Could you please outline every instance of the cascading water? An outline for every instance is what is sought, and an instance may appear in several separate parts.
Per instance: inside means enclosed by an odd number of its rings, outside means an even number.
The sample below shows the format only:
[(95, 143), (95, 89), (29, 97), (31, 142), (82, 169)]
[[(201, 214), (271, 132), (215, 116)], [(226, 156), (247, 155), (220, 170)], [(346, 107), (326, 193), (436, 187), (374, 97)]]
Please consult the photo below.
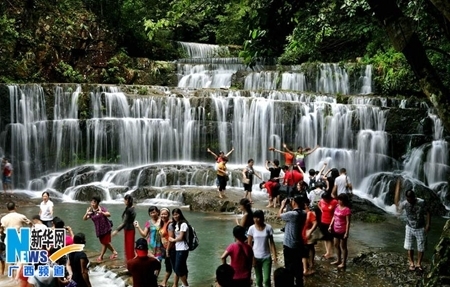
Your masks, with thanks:
[[(248, 159), (253, 158), (259, 171), (264, 172), (264, 160), (282, 157), (267, 150), (270, 146), (281, 150), (284, 142), (293, 147), (321, 147), (307, 158), (307, 167), (318, 169), (326, 162), (330, 167), (346, 167), (358, 193), (377, 201), (383, 208), (385, 192), (392, 178), (381, 176), (398, 169), (409, 178), (415, 178), (415, 184), (427, 184), (445, 197), (446, 193), (445, 174), (448, 174), (448, 149), (440, 122), (430, 111), (430, 117), (435, 120), (433, 142), (411, 150), (403, 164), (392, 157), (389, 133), (385, 131), (388, 110), (393, 107), (406, 109), (407, 103), (391, 101), (378, 97), (352, 96), (348, 105), (335, 102), (336, 98), (328, 93), (347, 93), (366, 94), (371, 92), (371, 67), (367, 66), (359, 81), (362, 85), (352, 85), (345, 69), (336, 64), (322, 64), (314, 77), (307, 73), (301, 74), (299, 66), (293, 67), (296, 73), (257, 72), (267, 80), (254, 82), (257, 71), (253, 73), (246, 87), (253, 90), (230, 90), (184, 91), (182, 95), (168, 88), (154, 87), (161, 94), (148, 96), (134, 95), (130, 96), (115, 87), (102, 87), (83, 92), (80, 87), (57, 86), (54, 91), (54, 114), (52, 120), (47, 120), (47, 105), (42, 87), (36, 86), (10, 86), (11, 122), (2, 134), (0, 147), (12, 160), (15, 167), (16, 185), (38, 190), (53, 188), (73, 198), (88, 185), (95, 184), (113, 199), (112, 189), (133, 192), (143, 186), (214, 186), (215, 176), (212, 158), (206, 152), (207, 147), (226, 152), (235, 147), (228, 166), (236, 171), (245, 166)], [(191, 62), (209, 66), (213, 72), (222, 69), (220, 65), (228, 66), (227, 59), (218, 64), (200, 57), (212, 56), (211, 47), (189, 43)], [(89, 102), (90, 112), (79, 110), (79, 102)], [(308, 94), (294, 91), (309, 90), (313, 88), (327, 94)], [(282, 76), (281, 87), (292, 91), (275, 90), (278, 84), (274, 79)], [(245, 69), (242, 63), (235, 61), (231, 70)], [(239, 181), (235, 180), (229, 183), (240, 187)], [(180, 61), (185, 69), (187, 63)], [(82, 163), (91, 163), (83, 167)]]

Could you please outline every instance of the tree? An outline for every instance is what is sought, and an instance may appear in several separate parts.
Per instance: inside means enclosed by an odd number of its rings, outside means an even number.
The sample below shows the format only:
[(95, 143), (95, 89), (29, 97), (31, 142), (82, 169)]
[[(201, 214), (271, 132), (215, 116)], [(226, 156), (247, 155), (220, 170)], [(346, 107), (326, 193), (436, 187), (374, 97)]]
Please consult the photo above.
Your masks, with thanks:
[(446, 129), (450, 132), (450, 98), (449, 91), (442, 81), (435, 69), (431, 64), (423, 46), (409, 18), (405, 16), (398, 6), (395, 1), (389, 0), (367, 0), (376, 17), (384, 27), (392, 44), (396, 50), (402, 52), (419, 81), (419, 84), (422, 90), (432, 103), (436, 109), (437, 113), (443, 122)]

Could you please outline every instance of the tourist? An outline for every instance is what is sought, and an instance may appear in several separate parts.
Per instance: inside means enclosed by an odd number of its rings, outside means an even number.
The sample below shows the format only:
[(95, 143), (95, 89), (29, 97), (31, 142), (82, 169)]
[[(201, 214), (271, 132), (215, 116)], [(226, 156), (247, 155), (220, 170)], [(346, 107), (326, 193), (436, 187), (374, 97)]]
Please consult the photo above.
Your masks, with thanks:
[(54, 217), (52, 223), (52, 228), (55, 229), (66, 229), (65, 246), (70, 245), (74, 243), (73, 239), (74, 237), (73, 231), (70, 226), (65, 226), (65, 222), (60, 218), (58, 217)]
[(266, 182), (264, 181), (259, 184), (259, 187), (262, 191), (262, 189), (266, 189), (268, 196), (268, 204), (266, 207), (268, 208), (273, 207), (277, 207), (274, 205), (274, 201), (273, 199), (276, 194), (276, 190), (279, 189), (280, 185), (278, 182), (272, 181), (268, 181)]
[[(34, 215), (31, 220), (32, 222), (32, 228), (34, 229), (43, 230), (48, 228), (48, 226), (47, 225), (43, 223), (39, 215)], [(51, 224), (53, 224), (52, 221)]]
[[(284, 155), (284, 161), (285, 159), (284, 165), (291, 167), (293, 164), (294, 156), (289, 152), (278, 150), (272, 147), (270, 147), (269, 150), (272, 151), (280, 153)], [(287, 147), (284, 149), (293, 150), (291, 149), (293, 148), (285, 146)]]
[[(91, 283), (90, 281), (88, 267), (89, 261), (85, 252), (83, 251), (78, 251), (69, 253), (68, 257), (69, 257), (66, 267), (69, 274), (69, 280), (75, 281), (77, 287), (91, 287)], [(77, 233), (73, 238), (75, 244), (86, 244), (85, 234), (81, 233)]]
[(217, 179), (219, 183), (219, 187), (218, 189), (220, 198), (224, 198), (225, 196), (224, 192), (225, 192), (228, 179), (228, 174), (226, 164), (228, 162), (228, 158), (226, 157), (222, 157), (222, 161), (218, 164), (217, 169)]
[(270, 172), (270, 176), (269, 179), (272, 180), (278, 181), (279, 178), (282, 171), (282, 169), (279, 165), (279, 161), (280, 160), (276, 159), (272, 161), (268, 160), (266, 161), (265, 168)]
[(247, 239), (245, 234), (246, 232), (244, 227), (238, 225), (233, 228), (233, 235), (235, 239), (235, 242), (229, 245), (221, 257), (222, 263), (225, 264), (228, 256), (232, 259), (230, 265), (234, 268), (233, 285), (235, 287), (251, 287), (251, 272), (253, 261), (253, 251), (251, 246), (245, 243)]
[(277, 261), (277, 253), (273, 237), (273, 230), (271, 225), (265, 223), (264, 218), (264, 214), (262, 210), (256, 210), (253, 214), (254, 225), (251, 226), (248, 231), (248, 237), (247, 241), (250, 246), (253, 246), (254, 258), (254, 265), (256, 281), (256, 287), (271, 287), (271, 279), (272, 257), (275, 264)]
[(2, 179), (3, 189), (5, 193), (5, 195), (8, 191), (9, 190), (12, 194), (12, 179), (13, 169), (12, 165), (7, 158), (3, 158), (2, 161)]
[(1, 224), (0, 226), (0, 275), (3, 276), (4, 276), (5, 270), (5, 254), (6, 246), (5, 241), (6, 235), (4, 231), (4, 228)]
[[(284, 179), (284, 174), (283, 170), (279, 165), (279, 161), (280, 160), (276, 159), (272, 161), (266, 161), (265, 168), (270, 172), (269, 181), (274, 181), (272, 182), (280, 183), (280, 179)], [(280, 205), (280, 200), (279, 202), (280, 196), (280, 185), (277, 185), (277, 189), (276, 187), (272, 192), (273, 202), (274, 207), (276, 207)]]
[(346, 193), (342, 193), (337, 196), (338, 205), (335, 209), (333, 217), (328, 231), (331, 232), (334, 238), (334, 244), (336, 251), (337, 256), (337, 260), (331, 263), (333, 265), (337, 265), (337, 269), (345, 269), (348, 255), (348, 250), (347, 245), (349, 233), (350, 225), (350, 221), (351, 211), (349, 207), (349, 198)]
[(136, 257), (127, 261), (127, 268), (131, 275), (133, 283), (132, 287), (158, 287), (157, 281), (157, 277), (159, 273), (161, 268), (161, 264), (159, 260), (152, 256), (148, 256), (149, 251), (147, 241), (143, 238), (139, 238), (136, 242), (135, 247)]
[(174, 237), (169, 238), (169, 242), (175, 243), (175, 260), (176, 261), (172, 262), (173, 269), (176, 275), (175, 277), (173, 286), (177, 286), (180, 279), (184, 287), (188, 287), (189, 285), (187, 279), (188, 271), (187, 264), (187, 260), (189, 253), (189, 247), (187, 242), (188, 236), (188, 223), (184, 216), (180, 208), (176, 208), (172, 210), (172, 217), (173, 221), (172, 225), (174, 230)]
[[(223, 151), (220, 151), (218, 155), (213, 152), (208, 148), (207, 147), (207, 152), (213, 155), (215, 159), (215, 170), (217, 170), (218, 166), (219, 163), (222, 162), (224, 157), (228, 158), (234, 150), (234, 146), (229, 152), (225, 154)], [(219, 192), (219, 190), (220, 184), (218, 178), (216, 178), (216, 185)]]
[(54, 205), (52, 201), (50, 200), (50, 196), (48, 192), (43, 192), (42, 195), (42, 201), (40, 204), (40, 212), (39, 210), (40, 219), (44, 225), (45, 224), (48, 228), (52, 226), (53, 214), (53, 209)]
[(88, 207), (86, 212), (83, 217), (83, 220), (91, 219), (94, 224), (95, 231), (98, 238), (102, 246), (100, 254), (97, 258), (97, 262), (101, 262), (106, 251), (108, 248), (111, 252), (110, 259), (114, 259), (117, 258), (118, 254), (114, 247), (112, 246), (111, 241), (111, 233), (112, 229), (111, 222), (109, 218), (111, 215), (109, 211), (103, 206), (99, 205), (101, 201), (100, 196), (93, 196), (90, 203), (90, 207)]
[(307, 197), (304, 203), (304, 207), (306, 214), (306, 219), (302, 233), (303, 238), (305, 246), (305, 253), (302, 259), (303, 263), (303, 275), (307, 276), (315, 273), (314, 269), (315, 247), (316, 242), (317, 244), (317, 239), (313, 238), (312, 237), (313, 232), (320, 232), (320, 229), (318, 229), (318, 224), (316, 219), (316, 215), (314, 211), (310, 209), (310, 201)]
[(31, 227), (32, 223), (25, 215), (21, 214), (16, 211), (16, 206), (14, 202), (8, 202), (6, 205), (8, 212), (8, 214), (7, 214), (1, 218), (1, 224), (5, 229), (10, 227), (15, 228), (20, 232), (20, 228), (23, 227)]
[(134, 223), (136, 216), (133, 197), (127, 193), (124, 198), (125, 209), (122, 215), (122, 222), (112, 234), (114, 236), (123, 229), (124, 231), (124, 239), (125, 259), (126, 261), (131, 259), (135, 257), (134, 247), (135, 237), (135, 230)]
[(254, 162), (253, 158), (248, 160), (248, 165), (246, 166), (242, 172), (244, 186), (245, 196), (250, 202), (251, 203), (253, 203), (252, 199), (252, 195), (253, 177), (255, 176), (262, 180), (262, 177), (254, 171), (253, 164), (254, 166)]
[[(57, 282), (59, 281), (54, 277), (54, 271), (52, 267), (49, 268), (49, 273), (44, 275), (46, 275), (47, 276), (43, 276), (44, 274), (40, 275), (38, 270), (39, 266), (42, 266), (40, 262), (39, 264), (35, 264), (34, 268), (35, 268), (34, 276), (31, 276), (27, 278), (28, 286), (33, 285), (31, 286), (42, 287), (54, 287), (58, 286)], [(52, 265), (52, 263), (48, 261), (48, 264)]]
[[(302, 236), (302, 232), (306, 219), (306, 213), (303, 209), (304, 205), (304, 198), (300, 196), (297, 196), (292, 199), (290, 198), (283, 200), (280, 208), (277, 213), (277, 217), (286, 222), (283, 243), (283, 251), (285, 268), (292, 273), (295, 279), (296, 286), (300, 287), (304, 286), (303, 281), (303, 268), (301, 259), (304, 248), (304, 242)], [(287, 205), (290, 205), (292, 211), (285, 211)]]
[(346, 173), (346, 169), (345, 168), (341, 168), (339, 172), (339, 176), (337, 177), (336, 177), (334, 185), (332, 192), (332, 195), (335, 199), (338, 195), (343, 194), (347, 194), (349, 198), (351, 198), (353, 194), (352, 189), (352, 185), (350, 180)]
[(278, 267), (274, 272), (274, 286), (277, 287), (294, 287), (294, 277), (290, 271), (283, 267)]
[(321, 256), (326, 259), (329, 259), (333, 257), (333, 237), (329, 230), (330, 224), (334, 215), (334, 211), (338, 203), (336, 199), (332, 198), (331, 194), (327, 192), (323, 192), (322, 198), (319, 202), (318, 206), (321, 212), (321, 216), (320, 220), (319, 227), (323, 235), (322, 239), (324, 242), (326, 252)]
[(169, 238), (174, 237), (174, 231), (172, 223), (170, 219), (170, 210), (167, 208), (160, 208), (161, 227), (159, 231), (161, 237), (161, 241), (163, 246), (163, 255), (165, 266), (165, 270), (166, 272), (163, 281), (159, 286), (166, 287), (168, 279), (170, 278), (173, 269), (171, 261), (175, 260), (175, 253), (174, 244), (169, 241)]
[(290, 197), (292, 197), (300, 195), (304, 197), (307, 197), (308, 195), (308, 191), (309, 187), (307, 183), (304, 180), (303, 182), (303, 178), (297, 182), (295, 186), (292, 190), (290, 194)]
[(216, 287), (234, 287), (233, 277), (235, 272), (234, 271), (233, 267), (227, 264), (222, 264), (216, 268)]
[(244, 213), (239, 221), (237, 217), (236, 220), (236, 224), (241, 226), (245, 228), (246, 232), (248, 230), (250, 226), (254, 224), (253, 217), (253, 213), (250, 201), (246, 198), (244, 198), (240, 200), (239, 205), (239, 209)]
[(333, 191), (335, 183), (335, 179), (339, 176), (339, 172), (338, 169), (334, 168), (331, 168), (326, 172), (322, 178), (324, 181), (325, 179), (326, 187), (326, 193), (329, 193), (331, 196)]
[(151, 254), (159, 260), (162, 260), (162, 245), (160, 233), (159, 231), (161, 227), (160, 214), (159, 209), (155, 206), (150, 206), (148, 209), (148, 213), (150, 218), (145, 224), (144, 230), (139, 226), (139, 222), (135, 220), (135, 228), (137, 228), (141, 236), (148, 239), (148, 249)]
[(286, 144), (283, 144), (283, 146), (286, 150), (288, 152), (294, 156), (295, 158), (295, 165), (302, 169), (305, 173), (306, 171), (306, 167), (305, 158), (319, 148), (319, 145), (317, 145), (312, 149), (308, 147), (309, 148), (304, 148), (301, 146), (298, 147), (296, 152), (294, 152), (289, 149), (288, 149)]
[[(421, 272), (423, 271), (422, 260), (426, 245), (426, 240), (427, 234), (430, 229), (430, 225), (431, 219), (429, 210), (427, 204), (423, 199), (416, 197), (415, 193), (412, 189), (408, 189), (405, 193), (406, 200), (399, 202), (400, 194), (400, 180), (398, 180), (396, 185), (395, 200), (394, 200), (397, 207), (397, 211), (400, 213), (404, 210), (406, 214), (406, 223), (404, 247), (407, 251), (409, 266), (409, 270), (414, 271), (416, 269)], [(417, 253), (417, 260), (415, 264), (414, 260), (414, 241), (416, 241)]]

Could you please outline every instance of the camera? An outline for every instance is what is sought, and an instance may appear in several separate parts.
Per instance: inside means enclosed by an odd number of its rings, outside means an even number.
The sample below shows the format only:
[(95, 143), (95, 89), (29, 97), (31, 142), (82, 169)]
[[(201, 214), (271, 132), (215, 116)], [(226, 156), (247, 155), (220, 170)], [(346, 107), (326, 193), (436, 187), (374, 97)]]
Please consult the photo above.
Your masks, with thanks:
[(286, 199), (286, 204), (290, 204), (290, 203), (293, 198), (289, 197), (287, 198)]

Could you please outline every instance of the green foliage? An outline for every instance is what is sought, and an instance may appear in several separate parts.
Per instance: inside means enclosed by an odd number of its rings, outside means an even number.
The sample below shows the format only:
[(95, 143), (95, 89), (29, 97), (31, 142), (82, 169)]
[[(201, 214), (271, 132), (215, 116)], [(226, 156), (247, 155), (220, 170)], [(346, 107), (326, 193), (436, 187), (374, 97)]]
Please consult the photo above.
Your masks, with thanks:
[(415, 77), (403, 54), (394, 50), (394, 48), (390, 48), (385, 51), (379, 51), (371, 57), (365, 57), (362, 62), (365, 64), (373, 64), (374, 78), (376, 89), (383, 94), (390, 95), (395, 95), (402, 92), (404, 93), (408, 91), (410, 92), (415, 90), (419, 90)]
[(128, 67), (131, 60), (127, 54), (123, 51), (121, 51), (110, 59), (107, 64), (107, 68), (102, 69), (101, 75), (105, 83), (118, 84), (124, 84), (127, 82), (125, 78), (128, 71)]
[(62, 79), (61, 81), (63, 82), (76, 83), (80, 83), (84, 82), (84, 78), (83, 77), (78, 71), (74, 70), (72, 66), (71, 65), (64, 62), (65, 61), (60, 61), (55, 68), (59, 75)]

